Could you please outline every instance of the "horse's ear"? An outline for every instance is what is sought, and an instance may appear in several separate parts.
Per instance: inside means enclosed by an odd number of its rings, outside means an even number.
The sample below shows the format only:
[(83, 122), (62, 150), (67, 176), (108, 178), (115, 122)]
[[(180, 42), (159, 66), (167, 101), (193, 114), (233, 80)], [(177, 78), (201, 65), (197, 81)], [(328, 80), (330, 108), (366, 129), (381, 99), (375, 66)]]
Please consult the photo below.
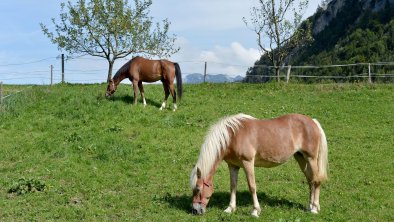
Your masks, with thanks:
[(201, 171), (197, 166), (197, 179), (201, 179)]

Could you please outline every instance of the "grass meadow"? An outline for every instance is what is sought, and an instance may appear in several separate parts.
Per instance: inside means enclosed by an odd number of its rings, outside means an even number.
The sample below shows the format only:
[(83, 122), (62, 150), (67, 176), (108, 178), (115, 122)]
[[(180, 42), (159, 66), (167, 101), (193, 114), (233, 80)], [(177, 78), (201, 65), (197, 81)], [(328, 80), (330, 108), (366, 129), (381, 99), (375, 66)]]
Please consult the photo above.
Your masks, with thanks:
[[(394, 85), (378, 84), (318, 84), (314, 85), (292, 84), (214, 84), (184, 85), (184, 96), (176, 113), (169, 110), (159, 111), (163, 96), (162, 85), (145, 85), (145, 91), (148, 104), (144, 109), (140, 100), (137, 106), (132, 105), (132, 88), (128, 85), (121, 85), (112, 100), (104, 97), (106, 84), (78, 85), (61, 84), (53, 86), (34, 86), (7, 98), (0, 107), (0, 221), (394, 221)], [(302, 113), (318, 119), (327, 135), (329, 150), (329, 181), (321, 186), (321, 214), (313, 215), (306, 211), (309, 193), (307, 183), (295, 160), (275, 168), (256, 168), (256, 181), (259, 200), (263, 211), (258, 219), (250, 217), (252, 203), (243, 171), (240, 172), (237, 199), (237, 211), (230, 215), (223, 213), (229, 202), (229, 173), (224, 161), (219, 167), (214, 179), (215, 190), (204, 216), (191, 216), (191, 191), (189, 187), (189, 174), (198, 157), (200, 147), (209, 127), (221, 117), (241, 112), (260, 118), (270, 118), (289, 113)], [(10, 93), (14, 86), (4, 86)]]

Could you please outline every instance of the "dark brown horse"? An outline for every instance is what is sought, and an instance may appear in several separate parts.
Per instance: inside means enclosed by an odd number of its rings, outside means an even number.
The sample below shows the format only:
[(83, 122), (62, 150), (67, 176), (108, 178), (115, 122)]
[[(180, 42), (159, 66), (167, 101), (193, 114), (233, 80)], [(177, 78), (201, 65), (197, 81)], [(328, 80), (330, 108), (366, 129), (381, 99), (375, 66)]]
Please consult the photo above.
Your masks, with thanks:
[(191, 186), (193, 190), (193, 214), (202, 214), (206, 211), (206, 207), (213, 192), (213, 177), (220, 162), (223, 160), (227, 162), (230, 172), (230, 180), (231, 190), (229, 207), (224, 212), (231, 213), (236, 210), (236, 191), (238, 174), (239, 168), (244, 168), (249, 188), (252, 195), (253, 203), (252, 215), (258, 217), (261, 210), (257, 197), (255, 180), (254, 167), (274, 167), (285, 163), (290, 157), (294, 156), (306, 178), (308, 182), (310, 190), (309, 210), (313, 213), (318, 213), (320, 209), (319, 196), (321, 183), (327, 179), (328, 157), (327, 140), (324, 132), (319, 122), (306, 116), (298, 114), (291, 114), (268, 120), (260, 120), (244, 114), (237, 115), (224, 118), (214, 125), (210, 129), (201, 148), (200, 155), (196, 165), (192, 171), (190, 179)]
[[(128, 78), (132, 82), (134, 91), (134, 104), (137, 104), (138, 88), (139, 88), (143, 102), (144, 106), (146, 106), (146, 101), (145, 99), (143, 86), (142, 82), (155, 82), (161, 79), (164, 89), (165, 97), (160, 109), (161, 110), (166, 107), (166, 102), (170, 93), (173, 98), (173, 112), (177, 109), (176, 103), (178, 94), (179, 100), (182, 96), (182, 80), (181, 71), (178, 63), (174, 63), (170, 61), (166, 60), (152, 60), (146, 59), (142, 57), (134, 57), (120, 68), (113, 77), (108, 84), (106, 93), (106, 97), (111, 97), (116, 90), (118, 85), (123, 79)], [(174, 81), (175, 77), (177, 84), (177, 93), (175, 92), (174, 85)]]

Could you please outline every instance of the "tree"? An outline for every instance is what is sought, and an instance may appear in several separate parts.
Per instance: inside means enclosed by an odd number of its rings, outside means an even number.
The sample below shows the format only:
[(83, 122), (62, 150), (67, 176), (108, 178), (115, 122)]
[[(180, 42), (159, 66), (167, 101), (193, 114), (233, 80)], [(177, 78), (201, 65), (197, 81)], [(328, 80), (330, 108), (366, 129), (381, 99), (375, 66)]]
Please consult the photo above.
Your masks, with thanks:
[[(280, 66), (282, 66), (285, 59), (295, 48), (300, 47), (312, 38), (311, 32), (310, 23), (305, 23), (304, 27), (300, 27), (302, 20), (302, 16), (308, 4), (309, 0), (299, 0), (296, 6), (296, 0), (259, 0), (259, 5), (251, 8), (251, 16), (249, 21), (245, 18), (243, 18), (245, 24), (257, 34), (257, 42), (260, 50), (268, 56), (275, 70), (275, 74), (278, 82), (280, 81), (279, 74)], [(265, 47), (265, 42), (268, 42), (269, 48)]]
[(176, 36), (169, 36), (168, 33), (170, 23), (167, 19), (163, 20), (161, 25), (158, 21), (154, 25), (153, 18), (148, 15), (152, 0), (134, 0), (134, 7), (129, 6), (128, 0), (77, 0), (77, 3), (73, 4), (69, 0), (66, 7), (66, 3), (61, 3), (60, 23), (58, 24), (53, 17), (52, 21), (55, 26), (55, 32), (49, 31), (48, 27), (41, 23), (41, 28), (44, 33), (53, 43), (58, 45), (59, 50), (64, 50), (71, 54), (84, 55), (88, 55), (105, 58), (108, 62), (109, 66), (107, 80), (108, 82), (112, 77), (112, 71), (115, 60), (136, 54), (151, 56), (156, 56), (165, 57), (177, 52), (180, 48), (174, 48), (174, 44)]

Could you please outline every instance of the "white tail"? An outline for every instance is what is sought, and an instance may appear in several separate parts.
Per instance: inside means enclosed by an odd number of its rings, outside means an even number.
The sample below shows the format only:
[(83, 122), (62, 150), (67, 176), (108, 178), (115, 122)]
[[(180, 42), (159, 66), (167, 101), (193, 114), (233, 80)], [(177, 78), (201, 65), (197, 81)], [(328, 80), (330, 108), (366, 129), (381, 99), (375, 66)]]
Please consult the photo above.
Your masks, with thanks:
[(315, 122), (319, 129), (321, 137), (320, 140), (319, 146), (318, 163), (318, 173), (317, 180), (320, 182), (322, 182), (328, 179), (327, 171), (328, 169), (328, 148), (327, 141), (325, 133), (322, 128), (319, 122), (315, 119), (312, 120)]

